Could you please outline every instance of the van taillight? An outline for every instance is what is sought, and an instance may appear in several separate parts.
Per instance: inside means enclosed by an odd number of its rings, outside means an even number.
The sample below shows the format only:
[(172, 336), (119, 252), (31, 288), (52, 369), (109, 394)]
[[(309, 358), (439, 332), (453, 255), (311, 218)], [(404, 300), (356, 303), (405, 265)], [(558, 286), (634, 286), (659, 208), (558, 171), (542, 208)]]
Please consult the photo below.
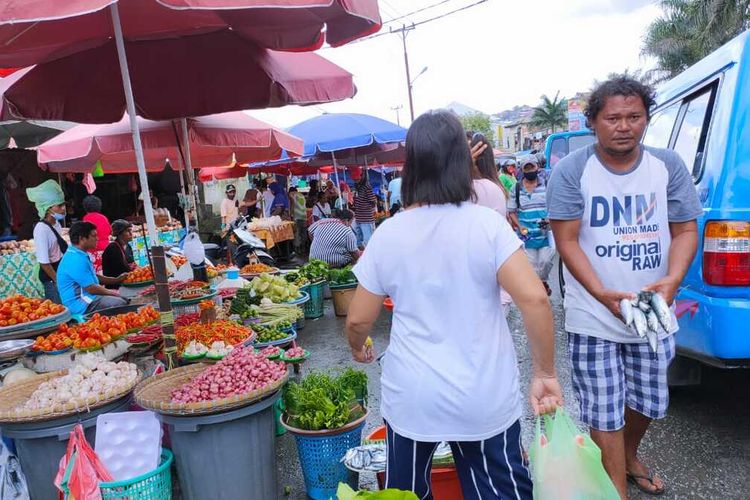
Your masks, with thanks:
[(705, 283), (712, 285), (737, 286), (750, 286), (750, 222), (734, 221), (713, 221), (706, 224), (704, 234), (703, 265), (703, 279)]

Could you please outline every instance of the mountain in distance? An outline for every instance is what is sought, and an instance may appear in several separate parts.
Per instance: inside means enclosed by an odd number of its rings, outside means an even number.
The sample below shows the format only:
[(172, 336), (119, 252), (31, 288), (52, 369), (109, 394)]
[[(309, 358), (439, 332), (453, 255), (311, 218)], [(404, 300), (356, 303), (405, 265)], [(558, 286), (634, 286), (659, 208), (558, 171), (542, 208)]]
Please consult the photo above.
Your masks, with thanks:
[(461, 116), (467, 116), (479, 113), (484, 114), (488, 114), (481, 111), (470, 107), (461, 103), (454, 101), (444, 107), (446, 109), (453, 111), (456, 115)]

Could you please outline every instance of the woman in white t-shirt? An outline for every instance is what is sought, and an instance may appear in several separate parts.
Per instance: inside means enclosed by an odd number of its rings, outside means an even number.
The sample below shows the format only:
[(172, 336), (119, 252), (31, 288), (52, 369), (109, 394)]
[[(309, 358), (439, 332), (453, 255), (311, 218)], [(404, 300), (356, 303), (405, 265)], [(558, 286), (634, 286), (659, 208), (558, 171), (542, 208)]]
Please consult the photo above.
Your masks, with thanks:
[(40, 267), (38, 276), (44, 288), (45, 298), (58, 304), (62, 304), (57, 287), (57, 269), (63, 255), (67, 249), (67, 243), (61, 236), (62, 228), (60, 221), (65, 220), (66, 212), (64, 194), (58, 183), (52, 180), (48, 180), (38, 186), (26, 190), (28, 199), (36, 206), (40, 220), (35, 226), (33, 232), (33, 237), (35, 245), (35, 255)]
[(331, 217), (331, 208), (328, 202), (328, 196), (326, 192), (322, 192), (318, 194), (318, 198), (312, 209), (312, 219), (313, 223), (314, 223), (322, 219), (329, 218)]
[(554, 366), (554, 335), (552, 313), (545, 290), (527, 260), (520, 242), (504, 218), (496, 212), (472, 203), (471, 156), (462, 126), (452, 112), (438, 111), (424, 114), (413, 123), (407, 135), (401, 197), (406, 209), (381, 225), (354, 270), (360, 283), (348, 313), (346, 331), (354, 359), (369, 364), (375, 357), (374, 349), (365, 342), (380, 312), (384, 298), (389, 295), (395, 304), (389, 346), (383, 361), (381, 411), (387, 426), (387, 487), (414, 491), (420, 499), (429, 496), (431, 456), (438, 443), (446, 440), (451, 446), (465, 498), (532, 498), (531, 479), (523, 460), (519, 422), (523, 409), (514, 345), (500, 301), (501, 286), (512, 295), (525, 321), (533, 363), (530, 397), (535, 414), (550, 412), (563, 401)]

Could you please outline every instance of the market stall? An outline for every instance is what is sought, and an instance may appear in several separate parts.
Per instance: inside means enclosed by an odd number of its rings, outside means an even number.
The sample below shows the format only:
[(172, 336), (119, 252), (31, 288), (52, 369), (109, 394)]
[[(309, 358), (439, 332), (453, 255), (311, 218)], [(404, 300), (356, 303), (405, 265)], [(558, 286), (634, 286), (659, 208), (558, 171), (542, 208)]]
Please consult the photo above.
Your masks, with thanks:
[[(0, 37), (8, 41), (0, 51), (0, 65), (19, 67), (34, 65), (5, 97), (21, 118), (60, 112), (59, 118), (82, 122), (111, 122), (121, 119), (127, 107), (142, 192), (148, 193), (146, 166), (136, 112), (147, 118), (178, 120), (184, 137), (190, 133), (185, 117), (229, 110), (254, 109), (285, 104), (326, 102), (352, 96), (356, 90), (349, 75), (331, 74), (331, 65), (317, 55), (270, 51), (310, 50), (327, 40), (333, 47), (366, 35), (381, 27), (375, 0), (310, 7), (308, 2), (281, 2), (227, 11), (223, 2), (204, 2), (200, 7), (170, 6), (162, 2), (114, 2), (80, 9), (45, 0), (24, 11), (15, 4), (0, 8)], [(30, 487), (45, 489), (31, 494), (32, 498), (55, 498), (58, 489), (70, 498), (82, 498), (68, 472), (81, 460), (93, 460), (86, 441), (96, 442), (96, 451), (110, 469), (104, 450), (99, 454), (101, 417), (128, 410), (132, 393), (140, 405), (153, 411), (169, 427), (183, 498), (270, 498), (275, 494), (274, 415), (272, 409), (288, 376), (284, 362), (266, 360), (266, 355), (253, 352), (253, 327), (237, 323), (248, 335), (241, 345), (225, 345), (216, 363), (202, 362), (173, 369), (179, 327), (169, 306), (174, 302), (198, 300), (198, 316), (192, 323), (210, 324), (237, 319), (219, 317), (224, 308), (210, 308), (206, 297), (221, 297), (216, 290), (193, 296), (194, 288), (205, 292), (206, 285), (188, 284), (179, 295), (167, 288), (163, 248), (153, 248), (161, 329), (144, 323), (128, 329), (127, 316), (104, 320), (98, 314), (79, 325), (60, 326), (54, 331), (38, 335), (33, 345), (46, 356), (60, 356), (74, 364), (66, 371), (44, 374), (0, 388), (0, 430), (16, 439), (22, 472), (28, 472)], [(146, 441), (153, 467), (143, 475), (122, 479), (96, 469), (98, 488), (113, 488), (119, 498), (171, 498), (170, 453), (162, 450), (158, 424), (148, 437), (136, 432), (146, 427), (132, 424), (121, 450), (111, 450), (121, 462), (127, 444)], [(106, 361), (105, 348), (124, 339), (129, 344), (121, 362)], [(306, 294), (284, 287), (288, 310), (298, 313)], [(144, 209), (152, 244), (158, 239), (150, 197), (144, 195)], [(80, 78), (82, 67), (119, 68), (94, 81)], [(142, 360), (166, 357), (168, 373), (158, 374)], [(190, 170), (190, 143), (183, 140), (179, 152)], [(253, 311), (244, 319), (256, 319), (262, 329), (264, 320)], [(148, 303), (134, 315), (151, 315)], [(177, 310), (177, 321), (195, 318)], [(208, 78), (226, 85), (204, 85)], [(31, 356), (15, 347), (14, 356)], [(172, 80), (184, 83), (177, 87), (164, 84)], [(236, 85), (236, 81), (254, 82), (258, 85)], [(254, 289), (256, 295), (264, 283), (263, 278)], [(67, 466), (56, 468), (62, 457)], [(259, 33), (258, 22), (268, 27)], [(145, 30), (142, 19), (150, 19)], [(280, 284), (270, 288), (276, 294)]]
[[(149, 265), (148, 254), (148, 250), (152, 245), (150, 239), (140, 227), (134, 227), (133, 232), (133, 240), (129, 243), (133, 251), (134, 262), (139, 266), (144, 266)], [(159, 227), (157, 235), (159, 239), (159, 244), (165, 246), (170, 246), (177, 245), (186, 236), (186, 230), (179, 221), (173, 220), (167, 224)]]
[(267, 249), (271, 249), (275, 246), (282, 242), (289, 241), (293, 241), (295, 237), (295, 223), (291, 221), (279, 221), (278, 223), (272, 224), (258, 224), (254, 222), (249, 225), (248, 229), (265, 243)]
[(27, 241), (0, 243), (0, 274), (3, 278), (0, 282), (0, 298), (18, 294), (33, 297), (41, 297), (45, 294), (42, 285), (38, 278), (39, 267), (34, 252), (33, 240)]

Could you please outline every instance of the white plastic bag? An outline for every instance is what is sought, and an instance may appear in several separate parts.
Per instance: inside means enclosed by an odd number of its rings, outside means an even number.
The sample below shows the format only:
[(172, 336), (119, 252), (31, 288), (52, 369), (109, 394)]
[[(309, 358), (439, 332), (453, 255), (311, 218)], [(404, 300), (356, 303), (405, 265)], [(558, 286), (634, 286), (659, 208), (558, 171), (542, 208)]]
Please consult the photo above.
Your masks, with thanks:
[(21, 469), (20, 463), (17, 457), (10, 452), (0, 439), (0, 500), (29, 500), (30, 498), (25, 477)]

